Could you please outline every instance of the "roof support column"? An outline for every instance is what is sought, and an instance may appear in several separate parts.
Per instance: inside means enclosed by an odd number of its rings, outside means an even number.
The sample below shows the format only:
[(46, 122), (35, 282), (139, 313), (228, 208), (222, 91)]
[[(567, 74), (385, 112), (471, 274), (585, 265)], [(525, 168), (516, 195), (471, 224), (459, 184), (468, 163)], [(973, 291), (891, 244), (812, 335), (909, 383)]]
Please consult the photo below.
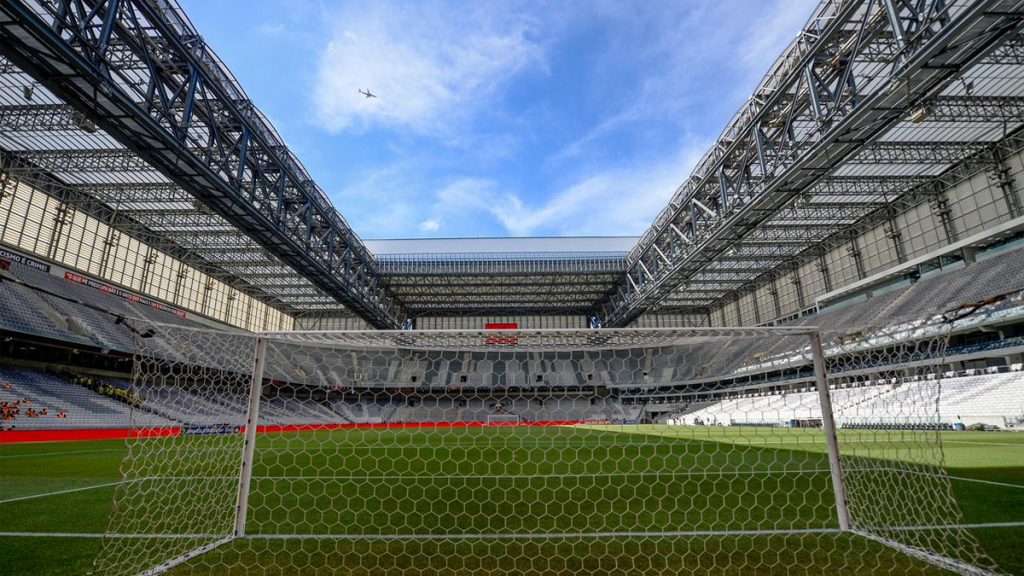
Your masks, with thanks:
[(997, 151), (993, 151), (994, 161), (990, 169), (990, 173), (989, 177), (1002, 193), (1003, 198), (1006, 203), (1008, 212), (1011, 218), (1019, 217), (1024, 211), (1022, 207), (1022, 200), (1020, 196), (1020, 192), (1017, 188), (1014, 176), (1007, 162), (1005, 157)]

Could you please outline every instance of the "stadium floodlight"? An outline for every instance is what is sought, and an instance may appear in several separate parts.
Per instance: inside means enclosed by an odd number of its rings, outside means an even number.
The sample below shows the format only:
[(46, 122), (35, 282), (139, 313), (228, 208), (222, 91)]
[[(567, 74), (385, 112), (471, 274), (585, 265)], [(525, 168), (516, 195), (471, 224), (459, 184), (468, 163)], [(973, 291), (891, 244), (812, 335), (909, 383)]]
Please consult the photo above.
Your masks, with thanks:
[(84, 114), (76, 112), (73, 115), (74, 122), (77, 127), (82, 130), (89, 133), (96, 133), (98, 130), (98, 126)]
[(923, 122), (932, 114), (932, 107), (927, 105), (923, 105), (913, 110), (912, 111), (909, 118), (912, 123), (919, 124)]
[(83, 117), (77, 126), (84, 131), (90, 133), (96, 133), (98, 130), (98, 126), (91, 120), (85, 117)]
[[(141, 396), (108, 529), (94, 571), (103, 574), (353, 573), (410, 575), (485, 572), (489, 574), (679, 574), (688, 566), (712, 566), (735, 573), (925, 573), (931, 563), (963, 571), (992, 565), (962, 522), (942, 462), (937, 404), (948, 333), (919, 324), (870, 332), (853, 341), (805, 327), (775, 328), (542, 331), (293, 332), (256, 335), (160, 325), (157, 338), (136, 338), (132, 392)], [(175, 438), (160, 437), (168, 419), (182, 423)]]

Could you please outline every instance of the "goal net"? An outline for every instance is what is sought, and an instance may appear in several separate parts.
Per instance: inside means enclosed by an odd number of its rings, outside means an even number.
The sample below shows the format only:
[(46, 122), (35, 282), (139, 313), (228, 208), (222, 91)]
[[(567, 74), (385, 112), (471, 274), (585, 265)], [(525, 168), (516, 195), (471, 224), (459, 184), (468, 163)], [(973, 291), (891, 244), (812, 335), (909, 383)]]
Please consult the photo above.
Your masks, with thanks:
[(965, 527), (942, 463), (940, 433), (951, 423), (940, 410), (946, 337), (940, 324), (832, 335), (801, 328), (458, 332), (301, 332), (254, 335), (215, 332), (160, 325), (149, 338), (138, 338), (133, 386), (140, 398), (107, 534), (96, 562), (96, 573), (109, 574), (528, 574), (712, 574), (933, 573), (939, 567), (978, 573), (994, 568)]

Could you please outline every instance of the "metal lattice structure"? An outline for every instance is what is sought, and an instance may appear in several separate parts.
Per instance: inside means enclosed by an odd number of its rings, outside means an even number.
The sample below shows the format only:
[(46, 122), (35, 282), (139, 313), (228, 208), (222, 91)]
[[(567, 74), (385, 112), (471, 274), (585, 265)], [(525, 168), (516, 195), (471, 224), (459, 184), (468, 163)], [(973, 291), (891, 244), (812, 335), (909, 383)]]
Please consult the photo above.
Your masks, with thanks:
[(798, 38), (788, 48), (665, 209), (629, 256), (628, 270), (613, 296), (601, 305), (607, 325), (624, 325), (650, 307), (693, 309), (709, 307), (821, 253), (832, 241), (848, 239), (859, 226), (893, 217), (904, 197), (939, 191), (944, 176), (966, 163), (998, 161), (1002, 141), (1021, 127), (1022, 77), (1020, 2), (879, 1), (822, 3)]
[[(881, 225), (898, 263), (908, 260), (905, 233), (895, 222), (901, 214), (923, 204), (932, 205), (949, 244), (961, 238), (943, 192), (980, 172), (990, 173), (1009, 219), (1024, 216), (1024, 200), (1008, 160), (1024, 150), (1024, 38), (1020, 0), (824, 0), (657, 219), (628, 253), (604, 254), (561, 252), (374, 254), (356, 235), (173, 1), (109, 0), (84, 4), (65, 0), (5, 0), (0, 3), (0, 182), (29, 186), (228, 285), (293, 318), (357, 317), (372, 327), (395, 328), (411, 317), (533, 314), (599, 318), (606, 327), (627, 326), (645, 313), (705, 316), (769, 284), (774, 299), (777, 279), (817, 260), (828, 290), (849, 281), (834, 278), (825, 254), (846, 244), (861, 279), (868, 274), (856, 237)], [(776, 300), (774, 308), (754, 315), (759, 323), (785, 316)], [(796, 285), (800, 310), (811, 306)]]

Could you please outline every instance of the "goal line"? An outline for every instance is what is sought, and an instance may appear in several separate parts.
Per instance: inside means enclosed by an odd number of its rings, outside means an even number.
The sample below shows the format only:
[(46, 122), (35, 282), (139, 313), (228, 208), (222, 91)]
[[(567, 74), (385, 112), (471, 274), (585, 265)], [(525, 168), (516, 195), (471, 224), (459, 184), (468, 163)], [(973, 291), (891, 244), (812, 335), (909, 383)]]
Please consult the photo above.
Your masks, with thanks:
[[(446, 534), (385, 534), (381, 535), (363, 534), (249, 534), (237, 538), (245, 540), (438, 540), (455, 540), (554, 539), (617, 538), (668, 537), (716, 537), (795, 535), (816, 534), (839, 534), (847, 532), (836, 528), (810, 528), (805, 529), (688, 531), (669, 531), (649, 532), (645, 531), (615, 532), (534, 533)], [(223, 538), (218, 534), (133, 534), (109, 533), (40, 532), (0, 531), (0, 537), (39, 538), (105, 538), (128, 539), (204, 539)], [(923, 532), (937, 530), (966, 529), (1015, 528), (1024, 527), (1024, 521), (971, 523), (944, 525), (924, 525), (900, 527), (888, 527), (886, 529), (901, 532)]]

